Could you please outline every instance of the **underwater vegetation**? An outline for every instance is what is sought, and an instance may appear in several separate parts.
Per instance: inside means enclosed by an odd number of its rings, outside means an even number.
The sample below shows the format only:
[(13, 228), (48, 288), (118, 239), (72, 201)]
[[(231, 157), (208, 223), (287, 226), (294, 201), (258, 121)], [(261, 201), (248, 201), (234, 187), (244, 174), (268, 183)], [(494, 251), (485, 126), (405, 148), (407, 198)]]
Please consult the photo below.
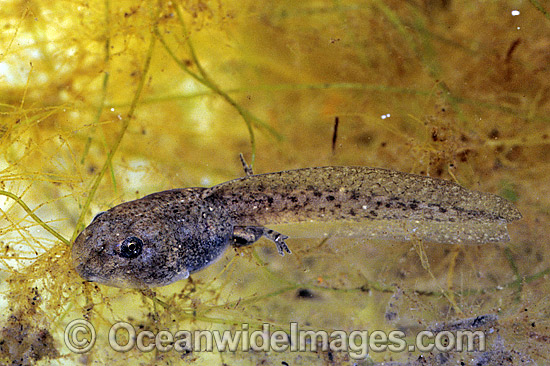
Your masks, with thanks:
[[(193, 364), (357, 365), (502, 365), (548, 364), (550, 352), (549, 307), (550, 228), (550, 10), (544, 2), (414, 1), (233, 1), (211, 0), (155, 1), (7, 1), (0, 8), (0, 255), (0, 364)], [(320, 166), (364, 166), (445, 179), (466, 189), (501, 196), (521, 212), (523, 219), (508, 223), (510, 241), (468, 245), (356, 235), (348, 236), (320, 236), (308, 225), (297, 226), (287, 242), (293, 254), (280, 257), (274, 244), (263, 238), (251, 246), (227, 249), (214, 264), (168, 286), (145, 289), (116, 288), (85, 281), (74, 270), (70, 255), (72, 242), (99, 212), (155, 192), (184, 187), (208, 187), (244, 176), (238, 154), (243, 152), (257, 174)], [(304, 350), (267, 350), (246, 345), (228, 353), (194, 348), (193, 342), (180, 349), (168, 333), (181, 336), (193, 331), (245, 331), (259, 335), (290, 330), (294, 323), (302, 330), (324, 331), (333, 335), (358, 331), (402, 332), (402, 339), (412, 345), (418, 332), (482, 331), (485, 345), (477, 338), (473, 352), (448, 349), (364, 350), (363, 337), (354, 338), (345, 351), (322, 348), (315, 339), (304, 340)], [(144, 347), (121, 347), (145, 339)]]

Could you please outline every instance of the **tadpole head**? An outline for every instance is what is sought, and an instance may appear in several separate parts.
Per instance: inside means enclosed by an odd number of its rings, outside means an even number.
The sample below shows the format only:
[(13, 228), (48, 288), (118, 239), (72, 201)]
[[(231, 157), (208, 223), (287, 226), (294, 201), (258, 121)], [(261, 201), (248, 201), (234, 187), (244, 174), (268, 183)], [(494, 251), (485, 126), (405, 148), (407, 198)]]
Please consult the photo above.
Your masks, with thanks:
[(96, 216), (90, 224), (77, 237), (72, 248), (72, 259), (74, 267), (80, 276), (86, 280), (117, 287), (132, 287), (143, 288), (164, 286), (188, 277), (190, 273), (197, 271), (211, 264), (218, 259), (228, 246), (233, 230), (230, 220), (223, 216), (224, 210), (220, 205), (214, 205), (200, 200), (201, 187), (159, 192), (134, 201), (126, 202)]
[(189, 271), (180, 259), (181, 255), (181, 248), (185, 243), (185, 238), (181, 236), (177, 238), (161, 223), (164, 218), (150, 211), (142, 211), (138, 214), (130, 209), (133, 201), (114, 208), (97, 216), (84, 231), (79, 234), (72, 247), (72, 259), (74, 267), (80, 276), (86, 280), (117, 287), (132, 287), (143, 288), (164, 286), (189, 276)]

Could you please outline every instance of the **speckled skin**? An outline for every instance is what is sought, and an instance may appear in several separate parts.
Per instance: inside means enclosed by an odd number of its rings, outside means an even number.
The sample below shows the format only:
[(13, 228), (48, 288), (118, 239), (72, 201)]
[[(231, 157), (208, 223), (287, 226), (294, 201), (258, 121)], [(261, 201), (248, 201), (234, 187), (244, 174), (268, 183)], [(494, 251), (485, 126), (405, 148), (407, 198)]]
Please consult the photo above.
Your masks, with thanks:
[[(519, 211), (509, 202), (495, 195), (467, 190), (452, 182), (382, 169), (361, 167), (319, 167), (248, 176), (208, 188), (177, 189), (155, 193), (134, 201), (123, 203), (97, 216), (92, 222), (76, 239), (72, 249), (73, 262), (77, 271), (84, 279), (119, 287), (149, 287), (164, 286), (184, 278), (214, 262), (230, 245), (239, 246), (251, 244), (264, 235), (275, 242), (281, 255), (288, 250), (284, 241), (286, 236), (264, 228), (264, 225), (307, 221), (362, 220), (403, 220), (416, 222), (461, 223), (507, 223), (521, 218)], [(140, 239), (143, 244), (135, 258), (121, 257), (121, 242), (130, 237)], [(496, 240), (466, 232), (464, 240), (474, 242), (487, 242)]]
[(445, 221), (468, 220), (502, 220), (510, 222), (521, 218), (521, 214), (511, 203), (500, 197), (495, 195), (469, 190), (449, 181), (377, 168), (357, 167), (319, 167), (279, 172), (245, 177), (215, 186), (207, 190), (207, 195), (213, 196), (226, 203), (231, 216), (240, 225), (261, 225), (316, 220), (326, 221), (347, 219), (411, 219)]

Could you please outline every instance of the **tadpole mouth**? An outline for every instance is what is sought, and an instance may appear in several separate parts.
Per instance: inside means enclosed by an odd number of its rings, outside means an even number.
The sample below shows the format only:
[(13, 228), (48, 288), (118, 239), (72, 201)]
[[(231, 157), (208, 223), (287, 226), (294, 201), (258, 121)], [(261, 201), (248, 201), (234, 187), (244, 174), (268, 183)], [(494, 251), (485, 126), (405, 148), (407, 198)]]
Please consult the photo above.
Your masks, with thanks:
[(71, 258), (73, 267), (80, 277), (88, 281), (94, 281), (94, 274), (90, 270), (90, 266), (88, 262), (90, 253), (90, 248), (86, 248), (86, 229), (79, 234), (73, 243), (71, 251)]
[(85, 263), (82, 262), (80, 257), (77, 255), (78, 256), (73, 255), (72, 257), (72, 261), (73, 267), (79, 276), (83, 279), (89, 281), (93, 281), (93, 274), (91, 274), (87, 267)]

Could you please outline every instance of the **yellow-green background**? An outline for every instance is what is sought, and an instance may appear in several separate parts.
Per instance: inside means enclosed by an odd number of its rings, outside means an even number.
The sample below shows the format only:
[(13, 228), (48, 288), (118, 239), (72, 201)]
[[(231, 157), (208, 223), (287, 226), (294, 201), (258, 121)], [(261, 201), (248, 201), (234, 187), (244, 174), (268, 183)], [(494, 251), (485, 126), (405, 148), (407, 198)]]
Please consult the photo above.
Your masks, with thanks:
[[(485, 314), (497, 314), (498, 322), (489, 325), (491, 349), (485, 354), (422, 355), (433, 365), (446, 359), (471, 365), (484, 356), (487, 364), (537, 362), (544, 365), (549, 360), (548, 298), (550, 203), (550, 7), (547, 2), (418, 0), (408, 1), (51, 1), (2, 1), (0, 8), (0, 253), (2, 303), (0, 358), (9, 363), (161, 364), (196, 362), (200, 364), (344, 364), (350, 361), (345, 354), (324, 352), (284, 353), (243, 352), (233, 353), (115, 353), (107, 345), (108, 326), (121, 319), (150, 330), (239, 329), (244, 322), (254, 328), (267, 321), (276, 329), (288, 330), (291, 320), (312, 330), (405, 330), (409, 337), (430, 326)], [(321, 165), (360, 165), (386, 168), (455, 180), (467, 188), (495, 193), (515, 202), (525, 218), (510, 225), (511, 243), (465, 247), (355, 240), (288, 240), (294, 254), (280, 258), (266, 240), (236, 252), (232, 249), (216, 264), (184, 281), (149, 293), (84, 284), (71, 268), (67, 243), (97, 212), (155, 191), (179, 187), (208, 186), (244, 175), (237, 155), (242, 152), (258, 173)], [(70, 320), (83, 317), (91, 321), (98, 333), (97, 344), (88, 355), (74, 355), (63, 345), (63, 329)], [(421, 354), (380, 353), (361, 363), (395, 360), (414, 362)], [(338, 138), (332, 149), (334, 118), (339, 117)], [(35, 218), (43, 219), (58, 235), (47, 232)]]

